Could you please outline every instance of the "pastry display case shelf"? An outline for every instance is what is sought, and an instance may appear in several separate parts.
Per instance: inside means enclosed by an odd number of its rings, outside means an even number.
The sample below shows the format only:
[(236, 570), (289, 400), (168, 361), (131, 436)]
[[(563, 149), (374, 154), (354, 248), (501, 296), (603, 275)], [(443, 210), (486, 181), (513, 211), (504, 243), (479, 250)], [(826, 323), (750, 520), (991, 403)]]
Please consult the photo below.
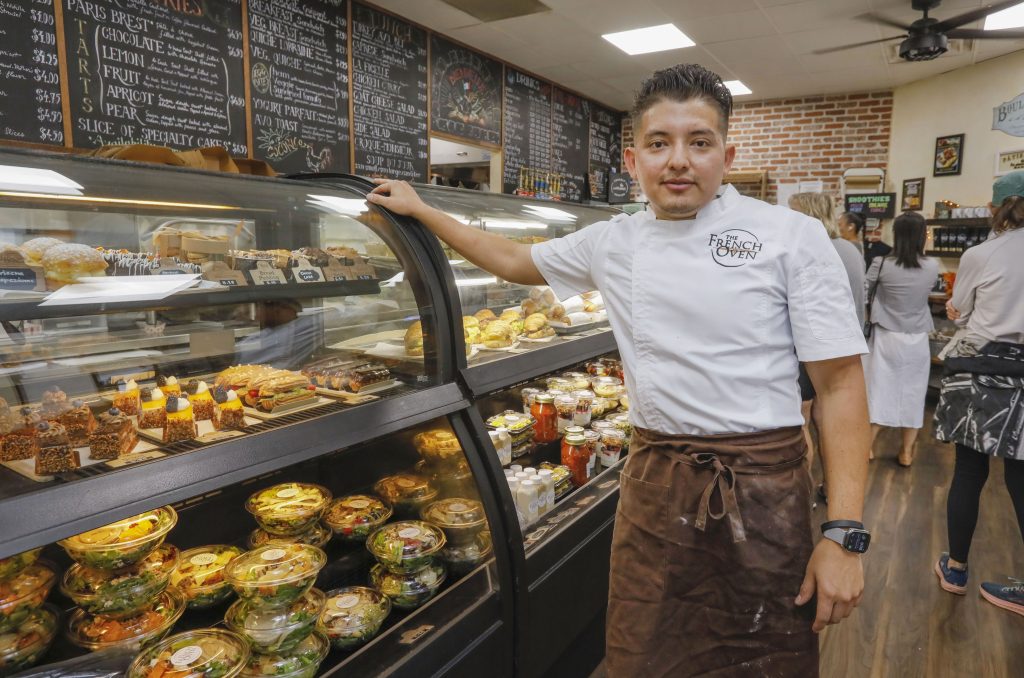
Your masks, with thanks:
[(296, 284), (248, 286), (242, 287), (210, 286), (182, 291), (156, 301), (152, 300), (66, 305), (47, 305), (42, 303), (45, 297), (0, 300), (0, 316), (7, 320), (31, 320), (66, 317), (71, 313), (77, 316), (132, 311), (148, 311), (170, 309), (191, 309), (196, 307), (255, 303), (273, 300), (291, 300), (330, 297), (373, 295), (380, 293), (380, 280), (372, 279)]
[(0, 558), (70, 536), (159, 505), (177, 502), (415, 425), (467, 406), (455, 383), (419, 390), (407, 386), (391, 393), (392, 397), (353, 407), (335, 403), (247, 427), (245, 435), (206, 445), (190, 441), (159, 447), (167, 456), (114, 470), (100, 464), (62, 475), (46, 485), (30, 481), (5, 468), (0, 470)]

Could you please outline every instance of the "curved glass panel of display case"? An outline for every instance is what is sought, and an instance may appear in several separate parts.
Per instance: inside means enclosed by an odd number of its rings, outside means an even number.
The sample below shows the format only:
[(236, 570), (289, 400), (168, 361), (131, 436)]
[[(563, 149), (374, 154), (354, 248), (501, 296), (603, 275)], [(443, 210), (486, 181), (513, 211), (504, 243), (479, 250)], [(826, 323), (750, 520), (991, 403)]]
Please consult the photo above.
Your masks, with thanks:
[(0, 500), (186, 452), (231, 439), (411, 394), (442, 383), (447, 361), (439, 356), (438, 285), (422, 274), (424, 255), (357, 190), (276, 179), (220, 174), (52, 154), (0, 151)]
[[(519, 285), (502, 280), (480, 269), (441, 242), (453, 276), (463, 315), (476, 317), (474, 329), (468, 330), (473, 345), (467, 352), (467, 379), (474, 393), (484, 393), (509, 382), (511, 365), (496, 364), (527, 352), (533, 353), (529, 360), (539, 366), (537, 352), (552, 357), (550, 368), (571, 362), (579, 347), (567, 351), (569, 343), (599, 334), (606, 340), (595, 344), (595, 353), (613, 350), (606, 313), (600, 294), (590, 293), (566, 299), (557, 299), (550, 288)], [(591, 224), (608, 220), (621, 212), (613, 208), (588, 206), (423, 185), (416, 188), (426, 203), (471, 226), (499, 234), (518, 242), (534, 244), (573, 233)], [(503, 323), (502, 332), (488, 332), (487, 325), (496, 318)]]

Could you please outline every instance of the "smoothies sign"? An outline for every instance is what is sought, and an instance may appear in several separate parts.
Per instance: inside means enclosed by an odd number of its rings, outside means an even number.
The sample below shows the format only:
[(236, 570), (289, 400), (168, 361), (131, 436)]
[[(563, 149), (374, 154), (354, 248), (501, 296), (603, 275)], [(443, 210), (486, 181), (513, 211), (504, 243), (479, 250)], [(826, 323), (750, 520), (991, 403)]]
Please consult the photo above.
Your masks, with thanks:
[(895, 215), (896, 193), (878, 193), (876, 194), (857, 194), (845, 196), (845, 207), (846, 211), (857, 213), (868, 219), (892, 219)]
[(993, 108), (993, 122), (992, 129), (1002, 131), (1013, 136), (1024, 137), (1024, 92), (1013, 99)]

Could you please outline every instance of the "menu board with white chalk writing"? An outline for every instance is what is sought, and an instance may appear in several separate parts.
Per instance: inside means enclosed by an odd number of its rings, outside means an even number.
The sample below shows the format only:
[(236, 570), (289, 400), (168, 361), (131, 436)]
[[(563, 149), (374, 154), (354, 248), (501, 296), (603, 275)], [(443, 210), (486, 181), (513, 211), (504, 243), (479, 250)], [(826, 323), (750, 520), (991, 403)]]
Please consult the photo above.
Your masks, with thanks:
[(621, 129), (620, 114), (595, 104), (591, 108), (589, 145), (590, 165), (590, 200), (607, 201), (610, 176), (613, 170), (617, 172), (620, 166), (621, 150)]
[(73, 145), (80, 148), (116, 144), (150, 144), (182, 149), (224, 145), (232, 155), (243, 156), (247, 153), (243, 69), (241, 0), (176, 0), (172, 2), (153, 2), (149, 0), (59, 0), (63, 3), (64, 35), (68, 61), (68, 86), (73, 123)]
[(578, 96), (555, 87), (553, 91), (552, 136), (552, 171), (562, 175), (560, 193), (561, 199), (581, 203), (584, 197), (585, 178), (589, 167), (590, 102)]
[(25, 142), (63, 145), (64, 138), (53, 0), (0, 0), (0, 103), (0, 137)]
[(503, 192), (512, 194), (520, 187), (521, 169), (525, 167), (536, 171), (545, 172), (551, 169), (551, 84), (509, 67), (505, 71), (504, 103)]

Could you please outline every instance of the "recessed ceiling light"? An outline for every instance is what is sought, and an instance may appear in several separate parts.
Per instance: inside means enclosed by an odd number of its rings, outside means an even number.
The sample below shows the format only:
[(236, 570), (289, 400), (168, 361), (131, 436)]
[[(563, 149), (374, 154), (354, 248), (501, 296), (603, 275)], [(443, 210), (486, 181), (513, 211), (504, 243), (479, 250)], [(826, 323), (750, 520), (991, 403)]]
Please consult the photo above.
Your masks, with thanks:
[(1020, 4), (992, 14), (987, 16), (984, 26), (984, 30), (997, 30), (1002, 29), (1024, 27), (1024, 3)]
[(725, 81), (724, 83), (733, 96), (740, 96), (753, 93), (746, 85), (739, 80), (731, 80), (729, 81)]
[(672, 24), (664, 24), (656, 26), (602, 35), (603, 38), (628, 54), (635, 55), (677, 49), (693, 46), (697, 44)]

